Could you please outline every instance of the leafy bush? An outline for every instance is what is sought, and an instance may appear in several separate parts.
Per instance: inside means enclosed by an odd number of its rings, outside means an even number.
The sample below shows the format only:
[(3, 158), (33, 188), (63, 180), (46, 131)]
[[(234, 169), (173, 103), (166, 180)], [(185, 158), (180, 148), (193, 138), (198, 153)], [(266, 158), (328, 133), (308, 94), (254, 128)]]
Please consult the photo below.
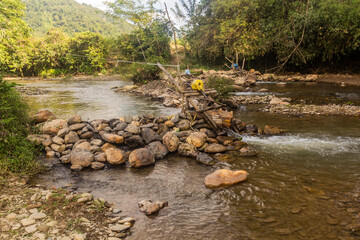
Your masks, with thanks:
[(234, 91), (233, 82), (231, 79), (223, 77), (220, 78), (216, 77), (210, 77), (209, 79), (208, 86), (217, 90), (220, 96), (225, 96)]
[(29, 132), (31, 126), (30, 123), (31, 121), (28, 115), (28, 107), (14, 88), (16, 84), (5, 82), (0, 77), (0, 171), (9, 171), (18, 173), (33, 174), (37, 173), (40, 168), (36, 160), (39, 150), (33, 143), (29, 142), (26, 138)]
[[(150, 81), (157, 80), (160, 78), (160, 74), (161, 70), (158, 66), (150, 65), (141, 65), (135, 64), (131, 66), (130, 71), (131, 76), (130, 79), (131, 80), (135, 83), (146, 83)], [(154, 56), (148, 59), (148, 61), (152, 63), (163, 62), (163, 58)]]

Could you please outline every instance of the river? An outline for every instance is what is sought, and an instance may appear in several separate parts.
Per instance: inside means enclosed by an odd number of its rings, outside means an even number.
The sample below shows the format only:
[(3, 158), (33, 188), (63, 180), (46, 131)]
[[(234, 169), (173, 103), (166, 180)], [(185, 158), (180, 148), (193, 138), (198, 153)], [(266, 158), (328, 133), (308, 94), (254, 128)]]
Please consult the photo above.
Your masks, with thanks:
[[(214, 191), (205, 188), (203, 181), (205, 176), (213, 172), (213, 168), (197, 164), (195, 160), (171, 155), (164, 160), (158, 161), (155, 166), (139, 169), (132, 169), (127, 166), (110, 167), (100, 171), (85, 170), (79, 173), (72, 173), (69, 168), (53, 160), (49, 160), (54, 164), (49, 172), (38, 176), (32, 181), (46, 186), (64, 187), (79, 191), (91, 192), (95, 197), (103, 197), (123, 211), (123, 215), (132, 216), (137, 220), (128, 239), (306, 239), (359, 239), (359, 232), (353, 232), (354, 227), (360, 229), (360, 118), (351, 117), (307, 117), (301, 118), (270, 114), (257, 111), (257, 106), (244, 106), (235, 114), (242, 120), (262, 127), (266, 124), (274, 125), (287, 130), (286, 135), (267, 137), (244, 136), (244, 140), (259, 150), (259, 156), (252, 158), (237, 158), (230, 162), (231, 168), (249, 171), (249, 177), (247, 181), (224, 190)], [(114, 93), (110, 88), (129, 84), (123, 81), (21, 81), (24, 85), (50, 91), (45, 94), (31, 96), (27, 98), (33, 111), (43, 108), (50, 109), (61, 119), (79, 113), (84, 119), (115, 118), (126, 115), (153, 113), (157, 115), (170, 115), (180, 110), (166, 108), (147, 98), (121, 93)], [(262, 83), (258, 88), (267, 87), (273, 94), (302, 98), (309, 101), (330, 102), (337, 100), (357, 102), (360, 91), (356, 89), (342, 89), (335, 85), (299, 84), (293, 83), (285, 87), (272, 84)], [(137, 203), (145, 199), (169, 201), (169, 205), (156, 216), (147, 217), (138, 211)]]

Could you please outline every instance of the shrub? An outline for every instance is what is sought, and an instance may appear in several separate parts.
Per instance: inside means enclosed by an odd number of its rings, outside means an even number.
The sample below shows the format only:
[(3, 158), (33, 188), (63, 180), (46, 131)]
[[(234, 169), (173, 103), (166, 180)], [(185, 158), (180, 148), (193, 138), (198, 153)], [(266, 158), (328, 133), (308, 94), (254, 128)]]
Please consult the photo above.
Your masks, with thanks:
[(31, 127), (31, 120), (28, 115), (28, 107), (17, 92), (16, 92), (14, 83), (10, 83), (3, 81), (0, 77), (0, 171), (8, 171), (18, 173), (22, 173), (31, 175), (37, 173), (40, 169), (39, 165), (36, 159), (39, 153), (39, 148), (37, 147), (26, 139)]
[(231, 79), (222, 77), (221, 78), (215, 77), (210, 77), (208, 81), (208, 86), (217, 90), (220, 96), (227, 96), (229, 93), (234, 91), (233, 82)]

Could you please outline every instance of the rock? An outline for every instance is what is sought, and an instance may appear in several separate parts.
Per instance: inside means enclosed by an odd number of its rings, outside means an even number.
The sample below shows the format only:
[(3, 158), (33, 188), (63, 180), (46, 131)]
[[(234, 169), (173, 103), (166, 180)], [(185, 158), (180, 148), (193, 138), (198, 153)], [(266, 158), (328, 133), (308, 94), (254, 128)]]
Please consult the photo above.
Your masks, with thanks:
[(156, 213), (163, 208), (168, 206), (168, 202), (162, 202), (156, 201), (158, 202), (153, 202), (150, 200), (144, 200), (140, 202), (139, 201), (138, 205), (140, 209), (141, 212), (145, 213), (145, 215), (150, 215)]
[(111, 164), (118, 165), (124, 163), (126, 160), (124, 151), (116, 148), (110, 148), (106, 150), (105, 153), (107, 161)]
[(110, 225), (109, 227), (111, 231), (116, 232), (122, 232), (130, 228), (130, 226), (129, 225), (119, 224), (113, 224), (115, 225)]
[(69, 130), (72, 131), (76, 131), (81, 130), (87, 126), (87, 124), (85, 123), (77, 123), (79, 124), (70, 125)]
[(48, 110), (42, 110), (40, 111), (39, 111), (32, 117), (36, 124), (37, 123), (41, 123), (45, 122), (49, 120), (53, 120), (57, 118), (56, 117), (53, 113)]
[(124, 142), (124, 138), (121, 136), (119, 136), (115, 134), (103, 134), (102, 137), (103, 140), (110, 143), (118, 144), (122, 144)]
[(60, 159), (60, 160), (63, 164), (67, 164), (71, 162), (70, 159), (70, 154), (69, 154), (62, 156)]
[(134, 135), (136, 136), (132, 136), (128, 138), (126, 138), (125, 142), (127, 147), (131, 148), (129, 149), (141, 148), (145, 146), (145, 144), (143, 140), (139, 135)]
[(91, 151), (91, 144), (88, 142), (84, 142), (79, 144), (75, 146), (74, 145), (74, 149), (81, 149), (89, 151)]
[(180, 143), (180, 144), (177, 150), (178, 150), (179, 155), (189, 157), (196, 157), (198, 153), (196, 147), (194, 145), (187, 143)]
[(197, 157), (196, 158), (197, 161), (203, 164), (210, 166), (215, 164), (215, 162), (213, 158), (208, 155), (204, 153), (200, 153), (202, 152), (198, 153)]
[(28, 219), (24, 219), (19, 222), (23, 225), (21, 226), (25, 226), (24, 227), (37, 223), (36, 222), (35, 220), (31, 218), (26, 218)]
[(25, 231), (30, 234), (31, 233), (33, 233), (37, 231), (37, 229), (36, 224), (29, 226), (25, 228)]
[(79, 171), (83, 170), (84, 167), (78, 164), (75, 164), (71, 165), (71, 170), (75, 171)]
[(76, 116), (72, 116), (68, 121), (68, 124), (70, 125), (79, 124), (77, 123), (82, 123), (82, 119), (80, 115), (74, 115)]
[(91, 164), (91, 168), (95, 170), (98, 170), (103, 169), (105, 165), (103, 164), (105, 163), (99, 162), (92, 162)]
[(209, 145), (209, 146), (204, 149), (204, 152), (209, 153), (221, 153), (226, 151), (227, 150), (226, 147), (220, 144), (214, 143), (210, 144)]
[(163, 136), (163, 143), (167, 148), (169, 152), (175, 152), (177, 150), (180, 143), (180, 142), (179, 138), (173, 133), (169, 132)]
[(149, 128), (144, 128), (142, 129), (141, 130), (141, 136), (144, 140), (146, 144), (148, 144), (154, 141), (160, 140), (160, 137), (156, 132)]
[(52, 139), (50, 138), (48, 138), (46, 139), (42, 142), (42, 144), (45, 148), (46, 147), (50, 146), (52, 143)]
[(88, 132), (82, 133), (80, 136), (80, 138), (85, 139), (91, 139), (93, 137), (93, 133), (89, 131)]
[(13, 213), (11, 213), (7, 215), (6, 218), (8, 220), (12, 220), (16, 218), (17, 216), (17, 214)]
[(46, 134), (55, 135), (62, 129), (67, 128), (67, 121), (60, 119), (54, 119), (56, 120), (47, 121), (40, 129), (42, 133)]
[(186, 142), (193, 145), (197, 148), (199, 148), (204, 145), (207, 139), (207, 135), (204, 133), (199, 132), (195, 132), (191, 134), (189, 135), (191, 136), (187, 137)]
[(65, 135), (66, 135), (70, 132), (69, 128), (63, 128), (65, 129), (61, 129), (58, 133), (57, 136), (61, 138), (65, 137)]
[(125, 129), (124, 131), (128, 132), (132, 134), (139, 134), (140, 132), (140, 128), (134, 124), (129, 124)]
[(172, 115), (171, 122), (176, 123), (180, 121), (180, 113), (175, 114), (173, 117)]
[(46, 214), (42, 213), (33, 213), (29, 218), (37, 220), (42, 219), (46, 217)]
[(95, 161), (98, 162), (106, 162), (107, 161), (106, 158), (106, 154), (102, 152), (103, 153), (100, 153), (96, 155), (95, 156)]
[(267, 124), (264, 128), (264, 134), (269, 135), (277, 135), (281, 133), (280, 129), (276, 127), (268, 125)]
[(256, 125), (248, 124), (250, 125), (246, 125), (245, 130), (247, 134), (256, 134), (258, 131), (258, 127)]
[(117, 125), (113, 130), (116, 131), (123, 131), (127, 126), (128, 125), (124, 122), (121, 122), (118, 124)]
[(268, 92), (268, 90), (269, 89), (263, 88), (259, 90), (257, 91), (259, 92)]
[(68, 124), (71, 125), (82, 123), (82, 119), (80, 115), (76, 115), (72, 117), (68, 120)]
[(305, 81), (311, 82), (315, 82), (318, 78), (318, 76), (314, 74), (310, 75), (307, 75), (305, 79)]
[(165, 158), (168, 153), (168, 150), (165, 145), (164, 145), (159, 141), (158, 141), (150, 143), (148, 146), (145, 147), (148, 149), (152, 152), (156, 160)]
[(228, 145), (234, 141), (236, 140), (236, 138), (231, 136), (217, 136), (216, 138), (221, 144)]
[(53, 151), (47, 151), (46, 156), (46, 158), (54, 158), (56, 155), (57, 154)]
[(56, 136), (52, 138), (52, 142), (56, 144), (61, 145), (65, 143), (64, 139), (58, 136)]
[(247, 178), (248, 173), (245, 171), (239, 170), (241, 171), (233, 171), (226, 169), (220, 169), (222, 170), (218, 170), (211, 174), (205, 177), (205, 186), (209, 188), (224, 188), (232, 185), (246, 180)]
[(77, 142), (79, 139), (79, 137), (77, 133), (72, 131), (70, 131), (65, 137), (65, 142), (66, 144), (73, 143)]
[(101, 149), (104, 153), (107, 149), (113, 148), (117, 148), (117, 147), (109, 143), (105, 143), (101, 148)]
[(280, 104), (283, 102), (280, 98), (274, 97), (270, 102), (271, 105)]
[(155, 163), (155, 158), (152, 152), (149, 150), (145, 148), (142, 148), (132, 151), (129, 157), (129, 162), (132, 167), (139, 167), (151, 165)]
[(103, 141), (99, 139), (95, 139), (91, 141), (90, 144), (93, 145), (97, 146), (101, 146), (103, 142), (101, 142)]
[(181, 121), (177, 123), (177, 127), (181, 130), (179, 131), (185, 131), (190, 129), (191, 125), (190, 121), (188, 120), (181, 120)]
[(39, 232), (47, 233), (49, 230), (50, 228), (51, 227), (45, 224), (41, 224), (37, 226), (37, 230), (41, 231)]
[(86, 235), (84, 234), (76, 234), (73, 236), (73, 240), (85, 240), (86, 239)]
[(89, 151), (81, 149), (75, 149), (71, 152), (70, 156), (70, 160), (72, 165), (78, 165), (84, 167), (89, 167), (94, 160), (94, 154)]
[[(36, 143), (34, 144), (40, 145), (44, 143), (48, 138), (43, 135), (28, 135), (26, 139), (31, 142)], [(50, 139), (50, 144), (49, 143), (47, 140), (48, 147), (52, 143), (51, 138)]]
[(175, 123), (174, 123), (170, 120), (166, 121), (164, 124), (169, 128), (171, 128), (175, 126)]
[(130, 217), (126, 217), (126, 218), (119, 220), (118, 223), (123, 224), (128, 222), (133, 223), (135, 223), (135, 219)]
[(244, 147), (240, 149), (240, 156), (243, 157), (252, 157), (257, 156), (257, 154), (256, 150), (251, 147)]

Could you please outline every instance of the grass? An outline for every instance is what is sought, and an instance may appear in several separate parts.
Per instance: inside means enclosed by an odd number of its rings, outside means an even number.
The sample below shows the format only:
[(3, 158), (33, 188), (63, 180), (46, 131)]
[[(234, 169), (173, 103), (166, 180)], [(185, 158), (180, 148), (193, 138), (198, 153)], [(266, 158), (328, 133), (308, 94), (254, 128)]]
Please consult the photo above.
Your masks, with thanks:
[(220, 96), (227, 96), (229, 93), (234, 91), (233, 82), (231, 79), (222, 77), (221, 78), (217, 77), (210, 77), (208, 81), (208, 86), (217, 90)]
[(29, 142), (26, 138), (30, 132), (32, 127), (31, 124), (31, 120), (28, 114), (29, 109), (27, 105), (23, 100), (20, 95), (15, 89), (15, 84), (4, 81), (0, 77), (0, 171), (18, 173), (29, 175), (33, 175), (39, 172), (41, 169), (36, 159), (40, 152), (40, 149), (33, 143)]

